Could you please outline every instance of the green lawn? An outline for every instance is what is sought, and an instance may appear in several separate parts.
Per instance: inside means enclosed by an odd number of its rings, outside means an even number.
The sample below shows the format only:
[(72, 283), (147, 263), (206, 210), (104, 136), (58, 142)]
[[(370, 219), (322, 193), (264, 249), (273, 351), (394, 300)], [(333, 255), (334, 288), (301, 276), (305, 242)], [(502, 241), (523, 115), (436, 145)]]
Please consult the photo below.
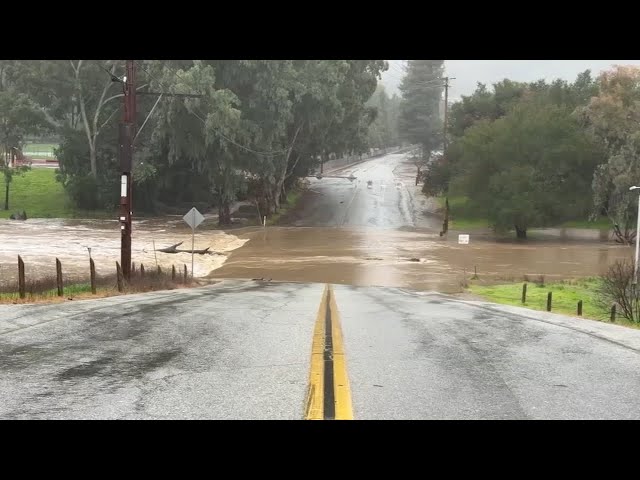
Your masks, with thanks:
[(48, 143), (32, 143), (24, 145), (23, 154), (27, 156), (33, 157), (54, 158), (54, 148), (58, 148), (58, 144)]
[[(521, 306), (535, 310), (546, 311), (547, 294), (552, 291), (552, 312), (577, 316), (577, 302), (583, 300), (583, 317), (601, 321), (609, 321), (610, 315), (610, 310), (599, 306), (597, 300), (597, 290), (599, 282), (598, 278), (586, 278), (584, 279), (549, 283), (543, 286), (535, 283), (527, 283), (527, 300), (525, 304), (521, 303), (522, 288), (523, 282), (490, 286), (470, 285), (469, 290), (473, 293), (495, 303), (517, 306)], [(630, 322), (618, 315), (616, 319), (617, 324), (639, 328), (640, 325)]]
[[(477, 229), (488, 228), (488, 220), (474, 210), (467, 197), (463, 196), (449, 196), (450, 216), (449, 227), (456, 230)], [(600, 217), (597, 221), (581, 220), (572, 220), (559, 225), (556, 227), (595, 229), (604, 229), (611, 228), (610, 220), (606, 217)], [(438, 197), (439, 204), (443, 209), (445, 205), (445, 197)]]
[[(92, 212), (75, 209), (61, 183), (57, 182), (55, 178), (55, 169), (43, 168), (35, 168), (20, 176), (14, 176), (10, 185), (9, 206), (9, 211), (2, 210), (2, 218), (8, 218), (11, 213), (26, 211), (28, 218), (94, 218), (107, 216), (107, 212)], [(1, 201), (0, 208), (4, 208), (4, 188), (1, 188)]]

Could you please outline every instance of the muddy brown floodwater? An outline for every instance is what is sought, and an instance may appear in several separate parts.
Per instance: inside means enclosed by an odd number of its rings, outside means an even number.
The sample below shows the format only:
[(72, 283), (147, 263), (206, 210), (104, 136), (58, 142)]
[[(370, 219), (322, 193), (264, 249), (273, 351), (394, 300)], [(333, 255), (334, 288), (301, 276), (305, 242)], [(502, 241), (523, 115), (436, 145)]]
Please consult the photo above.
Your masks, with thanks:
[(481, 280), (490, 282), (520, 280), (526, 275), (535, 276), (544, 275), (547, 280), (575, 278), (604, 273), (609, 265), (617, 259), (630, 258), (631, 248), (595, 241), (585, 242), (546, 240), (531, 240), (525, 243), (497, 242), (480, 235), (476, 238), (472, 233), (470, 245), (457, 244), (457, 235), (452, 233), (445, 239), (433, 232), (407, 229), (331, 228), (280, 227), (246, 232), (239, 237), (251, 240), (237, 251), (233, 252), (223, 266), (210, 274), (211, 278), (261, 278), (307, 282), (325, 282), (369, 286), (387, 286), (454, 293), (462, 291), (461, 284), (465, 276), (470, 277), (475, 267)]
[[(17, 276), (17, 255), (21, 256), (24, 262), (27, 280), (56, 275), (55, 259), (59, 258), (63, 266), (63, 274), (66, 279), (87, 279), (89, 275), (89, 247), (99, 275), (115, 272), (115, 262), (120, 260), (120, 246), (121, 238), (118, 220), (80, 220), (30, 219), (26, 221), (0, 220), (0, 285), (15, 283)], [(173, 265), (181, 269), (185, 263), (191, 271), (191, 253), (170, 254), (160, 253), (154, 256), (153, 241), (158, 249), (183, 241), (181, 248), (191, 249), (191, 230), (179, 216), (133, 221), (132, 260), (138, 265), (143, 262), (147, 268), (155, 268), (156, 262), (165, 270)], [(211, 255), (195, 255), (194, 262), (195, 276), (203, 277), (224, 263), (229, 252), (243, 245), (247, 240), (212, 228), (216, 222), (206, 221), (196, 230), (195, 249), (210, 247), (217, 254)]]
[[(531, 238), (525, 242), (496, 241), (488, 231), (460, 232), (452, 230), (444, 237), (439, 236), (441, 221), (435, 200), (426, 198), (415, 184), (416, 167), (403, 155), (391, 154), (332, 172), (333, 178), (309, 179), (309, 187), (296, 210), (289, 213), (289, 227), (247, 227), (226, 231), (215, 230), (216, 219), (209, 216), (197, 230), (195, 248), (209, 247), (219, 254), (195, 256), (195, 276), (214, 278), (271, 278), (275, 280), (397, 287), (455, 293), (476, 268), (481, 282), (520, 281), (525, 275), (553, 280), (600, 275), (617, 259), (631, 259), (634, 249), (609, 242), (606, 231), (571, 229), (530, 230)], [(0, 282), (14, 282), (17, 275), (17, 255), (22, 255), (26, 265), (27, 278), (55, 275), (55, 258), (61, 258), (64, 276), (88, 277), (88, 246), (96, 263), (98, 273), (113, 273), (120, 256), (120, 234), (117, 221), (30, 220), (23, 222), (0, 220)], [(159, 249), (183, 240), (183, 248), (190, 248), (192, 234), (180, 216), (134, 221), (132, 261), (154, 267), (153, 240)], [(157, 254), (157, 263), (163, 267), (190, 265), (191, 254)], [(471, 233), (470, 245), (458, 245), (458, 233)]]
[[(271, 278), (275, 280), (397, 287), (458, 293), (466, 271), (468, 278), (476, 267), (481, 281), (521, 280), (524, 275), (534, 276), (543, 275), (549, 280), (572, 278), (602, 274), (615, 259), (631, 258), (632, 248), (599, 241), (597, 233), (584, 240), (561, 240), (565, 234), (550, 232), (546, 240), (530, 240), (525, 243), (496, 241), (485, 235), (472, 233), (470, 245), (458, 245), (456, 231), (443, 238), (431, 230), (411, 228), (323, 227), (287, 227), (245, 228), (226, 232), (212, 229), (206, 223), (196, 233), (195, 248), (211, 247), (218, 255), (195, 255), (195, 276), (214, 278)], [(119, 258), (120, 238), (117, 221), (35, 219), (24, 222), (0, 221), (0, 284), (15, 283), (17, 276), (17, 256), (21, 254), (26, 266), (27, 279), (55, 275), (55, 258), (60, 258), (66, 279), (88, 277), (89, 246), (99, 274), (112, 273)], [(179, 217), (138, 221), (134, 224), (133, 261), (153, 268), (156, 262), (153, 241), (158, 249), (183, 240), (183, 248), (191, 248), (191, 232)], [(190, 269), (191, 256), (187, 253), (173, 254), (157, 253), (157, 263), (164, 268), (186, 264)]]

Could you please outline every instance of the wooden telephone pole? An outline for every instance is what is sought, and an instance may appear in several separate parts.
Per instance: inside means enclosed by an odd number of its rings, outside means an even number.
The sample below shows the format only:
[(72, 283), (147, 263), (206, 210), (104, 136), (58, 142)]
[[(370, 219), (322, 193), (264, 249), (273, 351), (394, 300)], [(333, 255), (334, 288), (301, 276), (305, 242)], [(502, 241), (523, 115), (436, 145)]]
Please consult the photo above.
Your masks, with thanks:
[(120, 208), (121, 248), (121, 265), (123, 277), (128, 280), (131, 273), (131, 248), (132, 226), (132, 174), (133, 141), (135, 137), (136, 121), (136, 70), (134, 60), (126, 60), (126, 75), (123, 79), (124, 101), (124, 119), (120, 127), (119, 138), (119, 143), (121, 179)]
[[(455, 79), (455, 77), (444, 77), (444, 87), (445, 91), (444, 102), (444, 109), (443, 142), (443, 156), (446, 162), (447, 151), (448, 145), (447, 135), (448, 119), (448, 97), (449, 81)], [(443, 223), (443, 231), (439, 234), (442, 236), (448, 232), (449, 216), (449, 206), (448, 197), (445, 197), (445, 217)]]
[[(137, 114), (136, 101), (137, 94), (158, 96), (157, 104), (162, 96), (190, 98), (199, 98), (205, 96), (200, 94), (187, 94), (143, 91), (137, 92), (136, 81), (136, 60), (126, 60), (126, 73), (122, 80), (112, 75), (112, 81), (119, 81), (123, 83), (124, 105), (124, 118), (119, 131), (119, 149), (121, 180), (120, 203), (120, 213), (119, 217), (121, 233), (121, 266), (123, 277), (128, 280), (131, 273), (132, 214), (132, 163), (134, 148), (134, 143), (139, 132), (136, 123)], [(143, 128), (155, 108), (155, 104), (141, 128), (140, 132)]]
[(446, 154), (448, 145), (447, 135), (448, 121), (448, 98), (449, 80), (455, 79), (455, 77), (444, 77), (445, 82), (444, 86), (445, 90), (444, 107), (444, 115), (443, 138), (443, 154), (446, 158)]

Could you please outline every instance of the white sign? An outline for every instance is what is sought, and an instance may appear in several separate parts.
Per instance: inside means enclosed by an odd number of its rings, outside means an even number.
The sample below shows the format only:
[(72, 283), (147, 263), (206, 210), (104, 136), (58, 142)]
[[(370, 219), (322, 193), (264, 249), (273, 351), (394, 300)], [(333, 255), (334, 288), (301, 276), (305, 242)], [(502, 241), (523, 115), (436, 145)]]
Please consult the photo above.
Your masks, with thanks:
[(197, 226), (203, 222), (205, 218), (203, 216), (194, 206), (182, 219), (193, 229), (197, 228)]
[(469, 244), (469, 235), (467, 234), (460, 234), (458, 237), (458, 243), (461, 244)]

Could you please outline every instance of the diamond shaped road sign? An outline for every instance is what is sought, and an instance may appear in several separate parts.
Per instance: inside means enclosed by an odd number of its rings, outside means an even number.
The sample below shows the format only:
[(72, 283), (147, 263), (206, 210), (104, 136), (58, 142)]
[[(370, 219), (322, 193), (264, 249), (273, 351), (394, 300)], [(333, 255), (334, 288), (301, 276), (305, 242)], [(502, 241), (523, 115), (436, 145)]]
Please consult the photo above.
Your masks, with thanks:
[(194, 207), (185, 215), (184, 214), (183, 220), (193, 229), (194, 229), (205, 220), (204, 216)]

